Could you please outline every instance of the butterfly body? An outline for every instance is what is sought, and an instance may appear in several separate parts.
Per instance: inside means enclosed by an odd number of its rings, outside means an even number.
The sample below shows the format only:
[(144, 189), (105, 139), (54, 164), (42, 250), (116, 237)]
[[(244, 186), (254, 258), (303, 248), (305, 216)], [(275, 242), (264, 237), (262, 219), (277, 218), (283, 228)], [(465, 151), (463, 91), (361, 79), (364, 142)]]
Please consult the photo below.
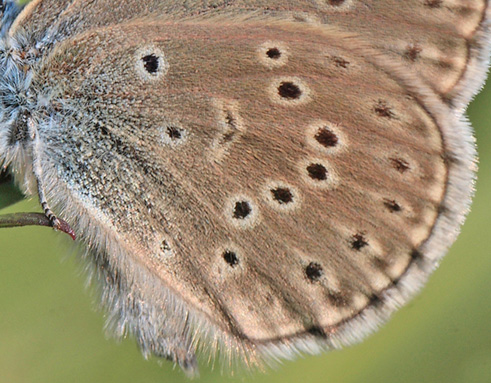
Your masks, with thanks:
[[(483, 1), (468, 2), (466, 22), (456, 26), (443, 18), (444, 9), (426, 1), (420, 11), (434, 9), (432, 28), (408, 39), (409, 26), (391, 46), (377, 35), (391, 32), (374, 26), (402, 18), (414, 26), (414, 6), (395, 11), (383, 2), (295, 2), (225, 2), (212, 5), (202, 2), (124, 1), (114, 10), (111, 2), (101, 0), (86, 4), (80, 1), (33, 1), (21, 14), (4, 39), (3, 68), (3, 124), (0, 129), (2, 160), (22, 175), (26, 193), (39, 193), (57, 216), (69, 222), (87, 248), (87, 254), (102, 282), (104, 298), (117, 333), (133, 332), (144, 352), (170, 358), (192, 374), (196, 370), (195, 351), (200, 342), (218, 345), (253, 366), (263, 358), (289, 357), (297, 351), (315, 352), (357, 341), (417, 291), (453, 240), (467, 208), (471, 196), (475, 153), (469, 128), (462, 119), (462, 109), (473, 93), (460, 90), (470, 68), (480, 68), (478, 43), (490, 42), (481, 20), (487, 10)], [(370, 29), (353, 17), (372, 21)]]

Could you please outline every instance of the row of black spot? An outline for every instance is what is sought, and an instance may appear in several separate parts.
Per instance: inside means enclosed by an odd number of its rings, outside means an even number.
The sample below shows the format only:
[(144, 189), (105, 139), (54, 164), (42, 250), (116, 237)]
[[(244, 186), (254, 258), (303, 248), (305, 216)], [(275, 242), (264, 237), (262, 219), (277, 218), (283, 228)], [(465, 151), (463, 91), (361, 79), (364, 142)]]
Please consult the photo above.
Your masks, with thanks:
[[(302, 91), (298, 85), (290, 81), (283, 81), (278, 87), (278, 94), (285, 99), (298, 99), (302, 96)], [(327, 126), (319, 129), (314, 138), (324, 147), (333, 147), (337, 145), (339, 140), (337, 136)], [(313, 163), (307, 166), (307, 172), (312, 179), (320, 181), (327, 180), (328, 171), (323, 164)], [(282, 54), (278, 47), (272, 47), (267, 50), (266, 55), (271, 59), (276, 60), (280, 58)], [(275, 195), (275, 199), (281, 203), (285, 203), (281, 199), (277, 199)]]
[[(337, 146), (339, 142), (339, 137), (327, 126), (323, 126), (317, 131), (314, 137), (317, 142), (324, 147), (329, 148)], [(302, 94), (300, 87), (291, 81), (285, 81), (280, 83), (278, 90), (280, 97), (287, 99), (299, 99)], [(322, 181), (327, 179), (328, 175), (328, 171), (324, 165), (317, 163), (310, 163), (306, 169), (308, 174), (313, 180)], [(324, 273), (322, 266), (316, 262), (310, 262), (305, 268), (304, 272), (307, 279), (313, 283), (318, 281)], [(274, 200), (281, 204), (289, 203), (293, 201), (293, 194), (288, 188), (282, 187), (270, 189)], [(245, 219), (252, 211), (250, 204), (246, 201), (236, 202), (233, 214), (233, 218), (238, 219)], [(356, 251), (360, 251), (364, 247), (368, 246), (368, 242), (365, 238), (363, 234), (357, 233), (351, 238), (351, 248)], [(236, 253), (230, 250), (226, 250), (223, 254), (224, 261), (232, 267), (236, 267), (239, 263), (239, 259)], [(379, 115), (386, 117), (392, 116), (389, 108), (380, 101), (375, 110)], [(266, 50), (266, 55), (273, 60), (278, 60), (282, 54), (279, 48), (273, 47)], [(394, 159), (394, 165), (399, 171), (404, 172), (409, 166), (402, 160)], [(394, 201), (386, 201), (386, 206), (393, 211), (400, 211), (400, 206)], [(344, 1), (332, 1), (328, 2), (332, 5), (341, 5)]]
[[(327, 148), (337, 146), (340, 140), (335, 133), (326, 126), (319, 129), (314, 137), (319, 144)], [(278, 89), (278, 93), (282, 98), (289, 99), (299, 99), (302, 95), (302, 91), (299, 86), (290, 81), (285, 81), (280, 83)], [(287, 187), (278, 187), (270, 190), (274, 200), (281, 204), (287, 204), (293, 202), (293, 194)], [(312, 163), (307, 166), (308, 175), (313, 179), (319, 181), (326, 180), (328, 175), (327, 170), (324, 165), (317, 163)], [(252, 213), (252, 207), (248, 201), (239, 201), (235, 203), (233, 214), (233, 219), (245, 219)], [(322, 267), (319, 263), (311, 262), (305, 268), (305, 274), (308, 280), (315, 282), (321, 278), (324, 272)], [(351, 248), (356, 251), (359, 251), (369, 244), (362, 233), (353, 235), (351, 242)], [(150, 73), (155, 73), (158, 69), (158, 58), (153, 55), (148, 55), (143, 58), (145, 68)], [(239, 263), (239, 259), (236, 252), (229, 250), (223, 251), (223, 258), (228, 265), (235, 268)], [(386, 117), (392, 117), (392, 111), (381, 101), (375, 106), (375, 112), (381, 116)], [(399, 159), (391, 159), (395, 168), (402, 173), (406, 171), (409, 167), (406, 161)], [(277, 47), (273, 47), (267, 50), (266, 55), (273, 60), (277, 60), (282, 56), (282, 52)], [(171, 139), (180, 139), (182, 136), (180, 130), (175, 127), (168, 127), (167, 133)], [(394, 201), (385, 201), (385, 205), (392, 211), (401, 211), (400, 206)], [(327, 2), (331, 5), (340, 5), (344, 3), (344, 0), (331, 0)]]
[[(285, 187), (278, 187), (270, 189), (270, 191), (274, 200), (280, 204), (288, 204), (294, 202), (294, 196), (292, 192), (289, 188)], [(252, 212), (251, 204), (247, 201), (237, 201), (234, 206), (232, 217), (239, 220), (247, 218)]]
[[(304, 271), (306, 278), (312, 283), (318, 282), (324, 274), (324, 271), (322, 265), (316, 262), (310, 262), (306, 267), (305, 265)], [(360, 250), (364, 247), (369, 245), (363, 234), (356, 234), (352, 236), (351, 244), (351, 248), (356, 251)], [(239, 265), (239, 259), (236, 252), (229, 250), (223, 251), (223, 258), (228, 265), (233, 268)], [(423, 254), (417, 250), (413, 250), (410, 255), (413, 260), (418, 260), (423, 258)], [(393, 280), (394, 285), (398, 283), (398, 280)]]
[[(312, 282), (316, 282), (320, 279), (324, 272), (322, 267), (319, 263), (315, 262), (310, 262), (305, 268), (305, 274), (308, 279)], [(351, 239), (351, 248), (356, 251), (360, 251), (364, 247), (368, 246), (368, 242), (365, 237), (363, 233), (358, 233), (353, 235)], [(239, 263), (239, 259), (235, 251), (229, 250), (223, 251), (223, 259), (232, 267), (236, 267)]]

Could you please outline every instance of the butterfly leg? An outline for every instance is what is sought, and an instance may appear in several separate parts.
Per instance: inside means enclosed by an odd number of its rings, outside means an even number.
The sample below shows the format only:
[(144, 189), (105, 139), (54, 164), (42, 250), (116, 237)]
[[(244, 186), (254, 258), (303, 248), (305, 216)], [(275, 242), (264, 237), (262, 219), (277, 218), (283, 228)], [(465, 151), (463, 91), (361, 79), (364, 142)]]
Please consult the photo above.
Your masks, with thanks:
[(74, 231), (67, 222), (59, 218), (54, 214), (49, 205), (46, 198), (45, 189), (42, 179), (43, 172), (41, 162), (39, 157), (41, 142), (38, 136), (34, 130), (33, 151), (32, 150), (33, 161), (33, 169), (34, 175), (36, 179), (38, 191), (39, 200), (45, 216), (48, 219), (50, 226), (57, 230), (61, 231), (71, 236), (75, 240), (76, 236)]
[(46, 200), (44, 192), (42, 187), (38, 184), (38, 193), (40, 200), (41, 206), (43, 210), (45, 215), (48, 219), (53, 227), (59, 226), (60, 223), (58, 219), (51, 210)]

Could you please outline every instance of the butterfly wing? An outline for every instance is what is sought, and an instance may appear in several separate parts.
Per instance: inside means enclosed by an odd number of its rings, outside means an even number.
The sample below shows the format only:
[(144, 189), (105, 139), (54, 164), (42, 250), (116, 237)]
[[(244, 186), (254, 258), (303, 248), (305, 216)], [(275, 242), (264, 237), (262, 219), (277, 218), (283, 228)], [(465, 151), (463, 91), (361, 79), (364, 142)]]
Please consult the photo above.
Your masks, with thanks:
[[(378, 49), (409, 71), (416, 71), (443, 101), (461, 114), (471, 98), (480, 88), (484, 80), (489, 49), (489, 20), (490, 8), (487, 0), (408, 0), (403, 2), (395, 0), (336, 0), (303, 0), (292, 3), (284, 0), (262, 1), (198, 1), (178, 3), (171, 1), (150, 0), (142, 1), (120, 1), (115, 8), (113, 0), (100, 0), (88, 2), (80, 0), (36, 0), (31, 2), (19, 21), (18, 26), (27, 25), (36, 31), (36, 38), (45, 38), (47, 30), (55, 40), (99, 26), (122, 22), (129, 19), (158, 14), (165, 14), (177, 18), (193, 16), (205, 13), (244, 12), (255, 11), (276, 16), (337, 27), (341, 30), (357, 34), (373, 47)], [(344, 58), (332, 55), (331, 60), (339, 60)]]
[(161, 16), (94, 28), (58, 43), (37, 70), (36, 89), (49, 96), (49, 112), (38, 116), (39, 153), (50, 203), (61, 218), (68, 220), (88, 245), (106, 288), (104, 295), (119, 329), (129, 328), (136, 336), (144, 351), (171, 358), (190, 370), (194, 369), (194, 351), (199, 338), (218, 343), (252, 364), (262, 357), (290, 356), (296, 349), (311, 352), (359, 340), (418, 290), (456, 235), (471, 195), (474, 149), (468, 129), (425, 81), (380, 53), (356, 35), (344, 33), (334, 27), (240, 12), (235, 15), (195, 17), (178, 21)]

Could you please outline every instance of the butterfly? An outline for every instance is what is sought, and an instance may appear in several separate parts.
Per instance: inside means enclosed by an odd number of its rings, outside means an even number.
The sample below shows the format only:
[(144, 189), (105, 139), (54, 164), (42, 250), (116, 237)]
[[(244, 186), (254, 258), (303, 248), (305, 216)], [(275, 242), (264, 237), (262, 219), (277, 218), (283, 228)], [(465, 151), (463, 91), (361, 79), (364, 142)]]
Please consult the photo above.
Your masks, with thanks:
[(464, 116), (466, 106), (486, 78), (489, 45), (488, 6), (485, 1), (452, 2), (443, 0), (381, 1), (332, 0), (286, 1), (140, 1), (76, 0), (36, 0), (22, 9), (13, 2), (5, 2), (0, 55), (0, 162), (13, 173), (26, 195), (37, 195), (49, 224), (78, 238), (101, 285), (102, 297), (116, 334), (132, 333), (145, 354), (166, 358), (180, 365), (189, 376), (197, 373), (196, 351), (200, 346), (252, 367), (302, 353), (315, 353), (356, 342), (375, 329), (419, 290), (457, 236), (470, 203), (476, 166), (472, 131)]

